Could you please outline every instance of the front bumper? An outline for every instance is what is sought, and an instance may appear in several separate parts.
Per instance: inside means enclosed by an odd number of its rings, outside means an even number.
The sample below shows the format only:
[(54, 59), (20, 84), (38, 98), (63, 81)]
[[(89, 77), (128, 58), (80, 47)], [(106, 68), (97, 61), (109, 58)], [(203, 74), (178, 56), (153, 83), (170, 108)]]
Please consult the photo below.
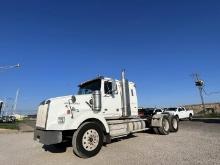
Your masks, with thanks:
[(38, 141), (43, 144), (48, 145), (60, 143), (62, 142), (62, 132), (60, 131), (50, 131), (35, 129), (34, 134), (34, 140)]

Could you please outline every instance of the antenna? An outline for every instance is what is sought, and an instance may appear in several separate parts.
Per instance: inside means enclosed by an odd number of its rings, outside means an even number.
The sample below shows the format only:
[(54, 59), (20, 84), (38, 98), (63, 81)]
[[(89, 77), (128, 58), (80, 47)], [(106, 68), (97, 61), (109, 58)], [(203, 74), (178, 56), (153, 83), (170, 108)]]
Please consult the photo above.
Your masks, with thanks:
[(206, 110), (205, 106), (203, 93), (204, 89), (203, 90), (204, 86), (204, 81), (199, 78), (199, 74), (197, 73), (193, 73), (195, 74), (192, 74), (193, 79), (194, 77), (195, 86), (198, 87), (199, 92), (202, 104), (203, 108), (203, 112), (207, 111)]

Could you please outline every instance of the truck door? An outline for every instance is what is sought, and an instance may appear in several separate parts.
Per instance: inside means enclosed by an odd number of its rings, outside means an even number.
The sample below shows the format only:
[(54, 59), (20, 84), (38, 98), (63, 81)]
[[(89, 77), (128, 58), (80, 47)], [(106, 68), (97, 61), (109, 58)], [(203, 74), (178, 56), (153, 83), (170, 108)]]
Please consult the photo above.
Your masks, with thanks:
[(130, 104), (131, 112), (131, 116), (137, 116), (138, 114), (137, 96), (135, 84), (131, 84), (129, 85), (130, 97)]
[(178, 110), (178, 114), (180, 119), (185, 118), (183, 117), (182, 108), (178, 108), (177, 112)]
[(185, 112), (183, 108), (179, 108), (179, 116), (181, 119), (186, 118), (185, 116)]
[(110, 81), (105, 80), (104, 83), (103, 88), (102, 107), (102, 112), (105, 118), (106, 117), (112, 118), (121, 116), (122, 112), (121, 107), (121, 100), (118, 88), (119, 86), (118, 82), (117, 84), (117, 88), (115, 92), (112, 91), (112, 82)]
[(189, 115), (185, 108), (181, 108), (183, 109), (182, 113), (183, 113), (184, 118), (188, 118), (189, 116)]

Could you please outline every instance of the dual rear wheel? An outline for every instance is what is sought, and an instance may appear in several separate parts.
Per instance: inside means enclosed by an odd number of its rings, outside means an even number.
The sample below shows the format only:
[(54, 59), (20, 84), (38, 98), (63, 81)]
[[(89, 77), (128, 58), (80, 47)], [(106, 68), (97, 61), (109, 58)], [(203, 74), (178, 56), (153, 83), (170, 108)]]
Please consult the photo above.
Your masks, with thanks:
[(163, 116), (162, 122), (162, 126), (161, 127), (157, 127), (153, 128), (154, 132), (157, 134), (164, 135), (168, 135), (170, 131), (171, 132), (177, 132), (179, 128), (179, 118), (176, 116)]

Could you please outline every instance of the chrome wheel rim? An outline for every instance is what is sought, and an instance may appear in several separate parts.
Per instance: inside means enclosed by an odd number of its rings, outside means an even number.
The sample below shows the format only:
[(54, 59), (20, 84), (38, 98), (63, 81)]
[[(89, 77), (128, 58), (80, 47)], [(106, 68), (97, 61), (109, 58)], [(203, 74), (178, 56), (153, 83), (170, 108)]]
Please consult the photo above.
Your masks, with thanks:
[(164, 130), (167, 131), (169, 130), (169, 124), (168, 120), (164, 119), (166, 120), (163, 120)]
[(86, 131), (83, 136), (82, 143), (84, 149), (88, 151), (92, 151), (96, 149), (99, 143), (99, 136), (98, 132), (94, 129), (90, 129)]
[(173, 128), (176, 129), (177, 129), (178, 125), (177, 123), (178, 123), (176, 119), (173, 119)]

